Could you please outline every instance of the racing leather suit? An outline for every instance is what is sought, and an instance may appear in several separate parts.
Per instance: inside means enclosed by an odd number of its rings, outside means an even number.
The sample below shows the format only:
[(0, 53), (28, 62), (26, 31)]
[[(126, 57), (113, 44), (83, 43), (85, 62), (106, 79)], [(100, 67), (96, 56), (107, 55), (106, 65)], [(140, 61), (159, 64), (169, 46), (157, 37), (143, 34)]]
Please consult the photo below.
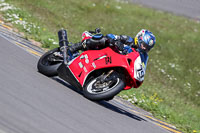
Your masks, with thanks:
[(84, 50), (82, 51), (89, 50), (95, 50), (102, 49), (108, 46), (113, 45), (111, 46), (115, 46), (121, 51), (125, 50), (124, 49), (124, 46), (128, 45), (129, 46), (134, 47), (132, 48), (137, 48), (137, 45), (135, 45), (134, 40), (134, 39), (129, 36), (124, 35), (120, 35), (120, 36), (112, 34), (108, 34), (105, 36), (104, 36), (101, 34), (97, 34), (93, 36), (93, 37), (82, 42), (76, 43), (71, 45), (73, 46), (69, 47), (69, 50), (73, 53), (79, 50)]

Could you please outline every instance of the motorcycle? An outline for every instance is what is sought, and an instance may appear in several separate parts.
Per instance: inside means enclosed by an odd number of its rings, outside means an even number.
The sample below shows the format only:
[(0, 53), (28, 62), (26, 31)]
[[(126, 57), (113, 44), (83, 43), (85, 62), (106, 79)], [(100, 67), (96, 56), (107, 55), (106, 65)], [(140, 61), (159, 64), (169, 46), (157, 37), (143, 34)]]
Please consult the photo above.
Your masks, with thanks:
[[(105, 100), (111, 100), (115, 96), (121, 91), (131, 89), (132, 87), (137, 88), (143, 83), (145, 71), (145, 64), (142, 59), (143, 59), (142, 55), (137, 51), (133, 48), (129, 48), (127, 54), (123, 54), (112, 45), (103, 49), (97, 50), (89, 50), (85, 51), (80, 54), (78, 52), (73, 54), (69, 52), (68, 47), (67, 30), (60, 30), (58, 33), (60, 47), (56, 48), (45, 53), (39, 60), (37, 66), (39, 72), (47, 76), (58, 76), (62, 79), (78, 89), (82, 90), (84, 96), (89, 99), (94, 101)], [(100, 32), (98, 30), (96, 31), (84, 32), (82, 35), (82, 43), (87, 39), (92, 38), (96, 39), (103, 34), (96, 34)], [(95, 33), (95, 35), (92, 34)]]

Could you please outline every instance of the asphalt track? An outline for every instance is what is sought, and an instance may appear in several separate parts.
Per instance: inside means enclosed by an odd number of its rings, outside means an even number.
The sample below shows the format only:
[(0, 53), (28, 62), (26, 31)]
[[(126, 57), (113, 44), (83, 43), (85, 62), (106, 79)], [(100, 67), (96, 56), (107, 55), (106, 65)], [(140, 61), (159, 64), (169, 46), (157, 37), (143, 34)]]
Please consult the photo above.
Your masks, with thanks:
[(152, 8), (159, 10), (160, 10), (172, 13), (178, 15), (185, 16), (196, 20), (200, 20), (200, 0), (128, 0), (134, 3), (139, 4)]
[(78, 92), (74, 91), (72, 87), (56, 78), (54, 80), (43, 75), (37, 72), (36, 65), (38, 60), (37, 56), (32, 55), (21, 48), (1, 37), (0, 38), (0, 43), (1, 47), (0, 52), (0, 93), (0, 133), (104, 133), (144, 133), (167, 133), (168, 131), (150, 122), (146, 119), (138, 115), (128, 111), (122, 107), (120, 107), (113, 102), (107, 102), (103, 101), (98, 103), (90, 101), (85, 98)]
[[(122, 103), (121, 105), (116, 99), (111, 101), (93, 102), (86, 99), (70, 85), (62, 81), (56, 77), (53, 79), (47, 77), (37, 72), (36, 65), (39, 58), (36, 53), (40, 52), (37, 48), (33, 48), (36, 52), (29, 50), (25, 50), (11, 42), (12, 36), (7, 36), (8, 40), (3, 37), (1, 32), (0, 35), (0, 112), (0, 133), (131, 133), (166, 133), (170, 132), (181, 133), (166, 123), (153, 118), (138, 111), (133, 110)], [(131, 0), (131, 1), (148, 7), (166, 11), (185, 16), (195, 19), (200, 20), (200, 0)], [(20, 40), (20, 42), (24, 42)]]
[(144, 118), (125, 109), (125, 108), (117, 106), (113, 101), (107, 102), (103, 101), (98, 103), (90, 101), (85, 98), (78, 92), (74, 91), (72, 87), (56, 78), (54, 80), (43, 75), (37, 72), (36, 65), (38, 60), (37, 56), (32, 55), (21, 48), (1, 37), (0, 38), (0, 43), (1, 47), (0, 52), (0, 93), (0, 133), (104, 133), (144, 133), (167, 133), (167, 130), (156, 125)]

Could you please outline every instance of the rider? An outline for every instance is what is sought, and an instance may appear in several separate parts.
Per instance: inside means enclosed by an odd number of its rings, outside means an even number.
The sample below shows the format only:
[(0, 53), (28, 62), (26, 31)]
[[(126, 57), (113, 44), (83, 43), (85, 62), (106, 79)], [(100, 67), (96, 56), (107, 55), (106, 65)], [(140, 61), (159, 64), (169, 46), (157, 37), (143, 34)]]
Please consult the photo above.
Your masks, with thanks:
[(155, 36), (149, 30), (143, 29), (136, 35), (137, 36), (133, 39), (132, 37), (125, 35), (120, 35), (120, 36), (112, 34), (108, 34), (105, 36), (101, 35), (103, 34), (97, 34), (92, 37), (92, 38), (84, 40), (83, 42), (74, 44), (70, 47), (69, 46), (69, 50), (73, 53), (79, 50), (99, 49), (100, 49), (104, 48), (110, 45), (116, 46), (121, 53), (124, 54), (129, 53), (130, 47), (132, 47), (136, 49), (138, 51), (146, 56), (147, 59), (148, 57), (147, 53), (154, 47), (156, 40)]

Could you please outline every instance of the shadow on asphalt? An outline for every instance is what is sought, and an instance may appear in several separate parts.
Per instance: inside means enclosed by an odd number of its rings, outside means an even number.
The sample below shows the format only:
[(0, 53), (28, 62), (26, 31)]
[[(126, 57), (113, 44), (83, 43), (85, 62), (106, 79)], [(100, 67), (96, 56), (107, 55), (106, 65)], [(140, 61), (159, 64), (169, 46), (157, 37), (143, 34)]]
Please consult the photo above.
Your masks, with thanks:
[(129, 117), (136, 120), (141, 121), (146, 121), (146, 120), (138, 116), (123, 109), (110, 103), (106, 101), (100, 101), (96, 103), (98, 103), (98, 104), (104, 107), (113, 111), (121, 114)]
[[(98, 103), (97, 104), (104, 107), (115, 112), (126, 116), (139, 121), (146, 121), (146, 120), (138, 116), (123, 109), (110, 103), (107, 101), (99, 101), (94, 103)], [(82, 91), (74, 87), (61, 79), (57, 77), (53, 77), (52, 79), (67, 87), (83, 96), (83, 95)]]
[(82, 95), (83, 95), (83, 94), (81, 90), (76, 88), (63, 80), (56, 76), (57, 77), (52, 77), (52, 79), (65, 86), (78, 93)]

